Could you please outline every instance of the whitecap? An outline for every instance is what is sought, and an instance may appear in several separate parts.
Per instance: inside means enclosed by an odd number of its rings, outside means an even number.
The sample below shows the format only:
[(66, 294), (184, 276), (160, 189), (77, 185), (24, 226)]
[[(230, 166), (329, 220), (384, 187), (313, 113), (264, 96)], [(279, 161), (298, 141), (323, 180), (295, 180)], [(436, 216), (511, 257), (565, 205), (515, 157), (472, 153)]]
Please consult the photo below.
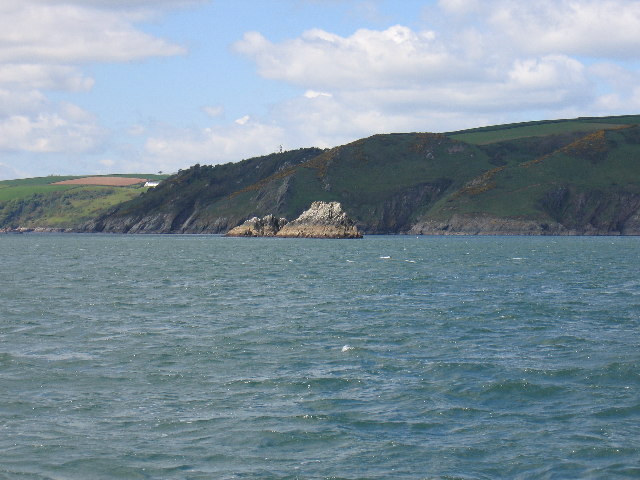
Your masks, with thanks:
[(388, 256), (381, 256), (378, 258), (383, 259), (389, 259), (392, 257)]
[(354, 349), (353, 348), (353, 347), (349, 345), (344, 345), (341, 350), (341, 352), (346, 352)]

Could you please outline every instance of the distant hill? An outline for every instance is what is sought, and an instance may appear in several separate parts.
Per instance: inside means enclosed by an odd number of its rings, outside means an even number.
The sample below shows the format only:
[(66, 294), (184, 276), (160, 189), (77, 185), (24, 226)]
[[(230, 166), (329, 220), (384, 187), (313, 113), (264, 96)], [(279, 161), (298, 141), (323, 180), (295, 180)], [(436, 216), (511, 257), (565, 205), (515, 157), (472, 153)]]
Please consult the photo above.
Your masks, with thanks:
[(425, 133), (404, 133), (377, 135), (330, 149), (305, 148), (217, 166), (196, 165), (166, 179), (157, 187), (116, 205), (90, 219), (77, 222), (77, 229), (83, 231), (145, 233), (223, 233), (250, 217), (271, 214), (291, 219), (296, 217), (314, 201), (338, 201), (363, 232), (370, 234), (404, 233), (419, 234), (640, 234), (640, 115), (583, 118), (502, 125), (441, 134)]
[(73, 229), (117, 205), (132, 199), (148, 189), (144, 186), (145, 180), (161, 180), (169, 175), (141, 174), (143, 175), (118, 175), (87, 177), (71, 176), (53, 176), (4, 181), (0, 181), (0, 230), (36, 229), (53, 230), (62, 230)]
[(260, 157), (221, 166), (194, 166), (168, 179), (157, 188), (117, 207), (109, 213), (86, 224), (87, 231), (130, 232), (222, 233), (252, 216), (275, 215), (296, 218), (313, 200), (339, 201), (361, 230), (370, 234), (394, 233), (467, 234), (640, 234), (640, 115), (533, 122), (482, 128), (444, 134), (414, 133), (376, 135), (328, 150), (304, 149)]

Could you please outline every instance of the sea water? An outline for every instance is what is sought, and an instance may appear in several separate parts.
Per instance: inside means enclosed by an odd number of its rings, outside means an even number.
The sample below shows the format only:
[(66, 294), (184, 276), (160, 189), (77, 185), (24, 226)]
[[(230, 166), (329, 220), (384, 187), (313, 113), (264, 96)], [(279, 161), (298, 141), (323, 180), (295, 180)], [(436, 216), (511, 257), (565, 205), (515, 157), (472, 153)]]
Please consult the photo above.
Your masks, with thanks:
[(158, 236), (25, 234), (0, 236), (0, 479), (349, 479), (640, 478), (640, 237), (440, 237), (368, 236), (362, 240), (256, 239), (210, 236)]

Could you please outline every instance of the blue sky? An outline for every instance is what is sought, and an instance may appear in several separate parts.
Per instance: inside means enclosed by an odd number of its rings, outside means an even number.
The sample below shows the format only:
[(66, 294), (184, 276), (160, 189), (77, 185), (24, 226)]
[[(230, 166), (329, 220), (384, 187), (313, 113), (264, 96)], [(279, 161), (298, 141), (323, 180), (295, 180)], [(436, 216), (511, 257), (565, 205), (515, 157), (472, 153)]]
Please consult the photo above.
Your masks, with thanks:
[(528, 120), (640, 113), (640, 0), (181, 0), (0, 0), (0, 179), (61, 174), (91, 174), (173, 172), (197, 163), (218, 164), (287, 149), (309, 146), (330, 147), (377, 133), (409, 131), (443, 132), (484, 125)]

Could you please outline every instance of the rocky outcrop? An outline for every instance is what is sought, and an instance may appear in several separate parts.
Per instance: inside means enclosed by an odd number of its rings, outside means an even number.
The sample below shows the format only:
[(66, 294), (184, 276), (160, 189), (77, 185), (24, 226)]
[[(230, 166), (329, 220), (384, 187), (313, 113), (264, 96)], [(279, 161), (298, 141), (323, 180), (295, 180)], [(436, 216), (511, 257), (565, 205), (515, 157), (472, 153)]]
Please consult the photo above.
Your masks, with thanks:
[(304, 212), (295, 220), (289, 223), (277, 232), (277, 236), (282, 237), (328, 238), (362, 238), (362, 234), (358, 230), (353, 220), (348, 217), (338, 202), (313, 202), (310, 208)]
[(542, 224), (533, 220), (515, 219), (485, 215), (453, 215), (450, 219), (444, 220), (425, 219), (415, 224), (407, 233), (415, 235), (546, 235), (560, 235), (569, 233), (562, 225), (555, 223)]
[(358, 230), (353, 220), (348, 217), (338, 202), (313, 202), (310, 208), (301, 214), (296, 220), (289, 222), (283, 218), (278, 219), (272, 215), (268, 215), (262, 218), (254, 217), (229, 231), (226, 236), (242, 237), (247, 236), (254, 237), (258, 236), (302, 238), (362, 238), (362, 234)]
[(15, 228), (8, 227), (4, 228), (0, 228), (0, 234), (11, 234), (34, 233), (65, 233), (72, 232), (72, 229), (67, 228), (49, 227), (17, 227)]
[(550, 235), (636, 235), (640, 234), (640, 215), (632, 218), (624, 225), (618, 229), (614, 229), (595, 226), (591, 224), (583, 224), (571, 227), (554, 221), (540, 221), (479, 214), (475, 215), (454, 215), (446, 220), (436, 220), (428, 219), (420, 221), (405, 233), (416, 235)]
[(287, 224), (287, 220), (284, 218), (277, 218), (272, 215), (268, 215), (262, 218), (254, 217), (246, 221), (242, 224), (231, 229), (226, 235), (236, 237), (259, 237), (266, 236), (270, 237), (274, 236)]

